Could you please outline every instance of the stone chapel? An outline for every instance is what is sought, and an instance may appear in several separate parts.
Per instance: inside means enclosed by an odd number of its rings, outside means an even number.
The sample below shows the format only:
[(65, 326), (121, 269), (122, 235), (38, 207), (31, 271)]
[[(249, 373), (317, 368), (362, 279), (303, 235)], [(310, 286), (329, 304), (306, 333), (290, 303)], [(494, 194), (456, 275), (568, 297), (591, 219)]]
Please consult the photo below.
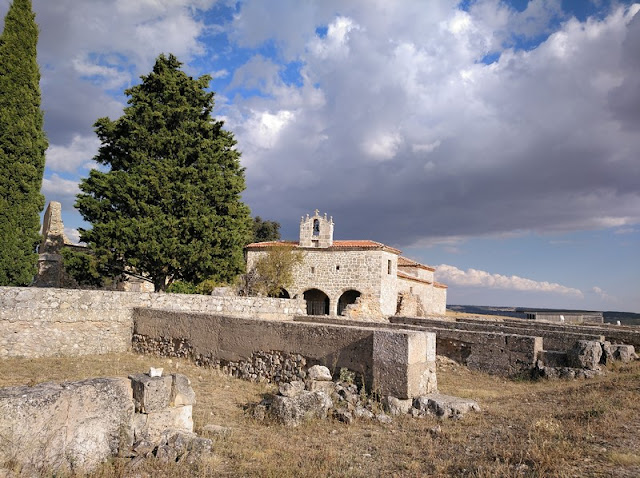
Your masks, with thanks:
[(294, 268), (294, 284), (283, 293), (283, 297), (303, 297), (307, 302), (307, 314), (314, 315), (346, 316), (352, 318), (382, 318), (397, 314), (412, 316), (420, 316), (445, 313), (447, 286), (434, 281), (434, 268), (401, 256), (401, 251), (378, 242), (367, 240), (333, 240), (334, 225), (333, 218), (322, 215), (316, 210), (314, 216), (301, 217), (299, 241), (278, 241), (253, 243), (246, 246), (247, 270), (251, 270), (257, 260), (271, 248), (286, 245), (290, 245), (303, 252), (303, 262)]

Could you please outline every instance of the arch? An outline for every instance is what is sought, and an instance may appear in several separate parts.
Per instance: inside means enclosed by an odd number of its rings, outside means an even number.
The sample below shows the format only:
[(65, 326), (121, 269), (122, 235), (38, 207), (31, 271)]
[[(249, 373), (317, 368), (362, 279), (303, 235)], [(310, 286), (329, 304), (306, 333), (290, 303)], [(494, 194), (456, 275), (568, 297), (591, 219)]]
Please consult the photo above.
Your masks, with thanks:
[(343, 315), (345, 310), (347, 306), (356, 302), (357, 298), (361, 296), (361, 294), (358, 290), (351, 289), (344, 292), (340, 297), (338, 301), (338, 315)]
[(289, 293), (286, 289), (282, 288), (278, 296), (278, 298), (285, 299), (290, 299), (291, 297)]
[(329, 315), (330, 307), (330, 301), (328, 296), (322, 291), (318, 289), (310, 289), (304, 292), (303, 297), (306, 301), (307, 305), (307, 315)]

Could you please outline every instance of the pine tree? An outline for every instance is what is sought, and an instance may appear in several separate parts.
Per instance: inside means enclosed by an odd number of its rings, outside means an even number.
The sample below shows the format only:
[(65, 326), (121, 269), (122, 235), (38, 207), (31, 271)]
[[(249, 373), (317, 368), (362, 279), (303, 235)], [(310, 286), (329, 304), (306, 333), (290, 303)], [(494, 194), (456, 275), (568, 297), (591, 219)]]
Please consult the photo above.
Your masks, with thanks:
[(88, 243), (102, 264), (106, 264), (111, 271), (124, 268), (150, 276), (157, 292), (163, 290), (175, 280), (198, 283), (209, 278), (219, 282), (230, 281), (244, 269), (243, 247), (252, 234), (252, 223), (248, 207), (242, 203), (240, 196), (245, 187), (244, 170), (240, 165), (240, 153), (233, 147), (236, 143), (231, 133), (222, 129), (223, 123), (211, 117), (215, 94), (205, 91), (211, 78), (207, 74), (195, 80), (180, 70), (181, 64), (174, 56), (160, 55), (150, 75), (142, 76), (142, 83), (125, 91), (129, 99), (123, 115), (116, 121), (101, 117), (94, 125), (102, 146), (94, 160), (110, 169), (106, 173), (95, 169), (81, 183), (76, 206), (93, 228), (80, 231), (82, 240)]
[(40, 108), (39, 70), (36, 57), (38, 31), (30, 0), (13, 0), (5, 18), (4, 29), (0, 38), (0, 285), (29, 285), (37, 271), (37, 259), (36, 248), (39, 241), (40, 213), (44, 206), (44, 198), (40, 192), (44, 172), (45, 154), (48, 145), (43, 129), (43, 114)]

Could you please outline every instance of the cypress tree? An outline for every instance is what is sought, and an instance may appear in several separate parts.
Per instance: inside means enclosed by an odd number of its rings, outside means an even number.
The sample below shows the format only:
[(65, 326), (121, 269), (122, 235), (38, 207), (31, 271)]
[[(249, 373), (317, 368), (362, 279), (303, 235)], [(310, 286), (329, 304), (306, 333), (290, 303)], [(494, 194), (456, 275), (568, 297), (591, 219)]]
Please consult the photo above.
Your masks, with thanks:
[(48, 145), (43, 129), (43, 114), (40, 108), (39, 70), (36, 57), (38, 29), (30, 0), (13, 0), (5, 18), (4, 29), (0, 37), (0, 285), (29, 285), (37, 271), (37, 259), (36, 248), (39, 242), (40, 214), (44, 206), (44, 198), (40, 192), (44, 172), (45, 154)]
[(123, 115), (116, 121), (100, 118), (94, 126), (102, 145), (94, 160), (107, 167), (108, 171), (92, 169), (88, 178), (82, 180), (76, 206), (86, 221), (92, 224), (91, 230), (80, 229), (81, 237), (93, 250), (100, 263), (111, 271), (127, 269), (150, 277), (157, 292), (163, 290), (175, 280), (197, 283), (207, 279), (223, 282), (231, 280), (244, 269), (243, 247), (252, 235), (252, 223), (248, 207), (242, 203), (240, 196), (245, 187), (244, 170), (240, 165), (240, 154), (234, 147), (236, 143), (231, 133), (223, 129), (223, 123), (211, 117), (214, 94), (206, 91), (210, 80), (208, 74), (194, 80), (180, 69), (181, 63), (173, 56), (160, 55), (150, 74), (142, 77), (142, 83), (125, 91), (129, 99)]

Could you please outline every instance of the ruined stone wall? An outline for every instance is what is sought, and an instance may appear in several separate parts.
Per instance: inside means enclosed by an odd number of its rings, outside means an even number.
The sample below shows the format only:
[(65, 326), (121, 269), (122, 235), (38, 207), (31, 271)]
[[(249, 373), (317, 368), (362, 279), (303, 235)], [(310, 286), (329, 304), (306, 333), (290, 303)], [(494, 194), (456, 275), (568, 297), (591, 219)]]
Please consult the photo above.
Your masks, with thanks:
[(225, 366), (239, 369), (241, 374), (244, 367), (253, 368), (252, 374), (277, 375), (280, 358), (276, 362), (272, 357), (296, 357), (297, 364), (303, 356), (307, 366), (318, 364), (327, 366), (337, 377), (341, 368), (346, 368), (361, 375), (369, 387), (383, 394), (403, 398), (413, 397), (437, 389), (435, 370), (435, 334), (418, 331), (380, 329), (337, 325), (257, 320), (244, 318), (148, 309), (137, 309), (134, 320), (134, 347), (140, 352), (191, 358), (200, 364)]
[[(299, 249), (304, 255), (303, 262), (294, 268), (294, 284), (288, 291), (291, 297), (297, 296), (301, 298), (304, 292), (315, 287), (328, 295), (330, 302), (330, 315), (337, 315), (337, 306), (340, 295), (349, 290), (356, 290), (378, 303), (382, 315), (393, 315), (396, 309), (397, 293), (396, 285), (397, 255), (386, 251), (318, 249)], [(267, 251), (249, 251), (247, 255), (247, 270), (252, 269), (259, 258), (267, 254)], [(388, 273), (388, 261), (391, 261), (391, 274)]]
[(134, 307), (147, 308), (151, 307), (171, 310), (200, 311), (238, 316), (248, 316), (266, 319), (289, 319), (295, 315), (306, 313), (304, 300), (294, 300), (248, 297), (220, 297), (195, 295), (76, 290), (72, 289), (0, 287), (0, 358), (11, 357), (73, 356), (91, 354), (102, 354), (130, 350), (133, 324), (132, 315)]

